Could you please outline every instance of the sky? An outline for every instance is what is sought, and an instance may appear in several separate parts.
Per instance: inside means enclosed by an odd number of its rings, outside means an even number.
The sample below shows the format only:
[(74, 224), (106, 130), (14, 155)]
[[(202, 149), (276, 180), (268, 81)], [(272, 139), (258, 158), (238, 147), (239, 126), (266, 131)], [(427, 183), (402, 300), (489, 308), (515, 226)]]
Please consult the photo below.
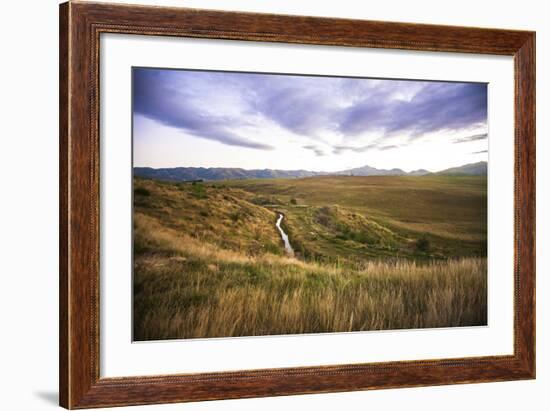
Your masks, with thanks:
[(467, 83), (271, 74), (141, 68), (133, 68), (133, 126), (134, 166), (160, 167), (237, 167), (247, 169), (278, 169), (285, 170), (338, 171), (367, 165), (383, 169), (400, 168), (407, 171), (422, 169), (434, 171), (480, 161), (488, 161), (487, 87), (486, 83)]

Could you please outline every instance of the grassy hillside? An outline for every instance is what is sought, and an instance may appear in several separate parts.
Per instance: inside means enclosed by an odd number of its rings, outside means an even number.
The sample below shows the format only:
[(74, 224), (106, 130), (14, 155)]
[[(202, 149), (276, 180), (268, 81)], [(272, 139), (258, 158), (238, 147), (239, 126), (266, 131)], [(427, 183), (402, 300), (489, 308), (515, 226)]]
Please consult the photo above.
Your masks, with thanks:
[[(225, 249), (237, 251), (247, 255), (254, 255), (269, 252), (275, 254), (283, 254), (280, 244), (280, 238), (274, 228), (276, 217), (275, 213), (249, 201), (254, 196), (240, 189), (207, 187), (202, 184), (176, 183), (168, 183), (136, 179), (134, 189), (134, 207), (135, 215), (145, 214), (155, 219), (164, 226), (189, 235), (203, 242)], [(142, 243), (137, 238), (134, 244), (136, 255), (151, 251), (147, 244), (147, 239)]]
[[(486, 179), (482, 177), (341, 177), (228, 181), (212, 183), (168, 183), (136, 178), (134, 182), (134, 335), (136, 340), (281, 334), (478, 325), (486, 324)], [(284, 214), (283, 227), (297, 253), (297, 258), (286, 258), (281, 238), (274, 226), (279, 212)]]
[[(487, 216), (486, 208), (487, 200), (486, 176), (434, 176), (412, 177), (407, 176), (341, 177), (328, 176), (302, 179), (245, 180), (217, 183), (225, 187), (238, 187), (266, 200), (288, 216), (287, 223), (289, 234), (306, 253), (328, 257), (343, 257), (356, 255), (360, 258), (380, 256), (386, 258), (390, 256), (423, 258), (446, 258), (453, 257), (486, 256)], [(418, 250), (416, 246), (419, 239), (428, 239), (429, 245), (427, 250)]]

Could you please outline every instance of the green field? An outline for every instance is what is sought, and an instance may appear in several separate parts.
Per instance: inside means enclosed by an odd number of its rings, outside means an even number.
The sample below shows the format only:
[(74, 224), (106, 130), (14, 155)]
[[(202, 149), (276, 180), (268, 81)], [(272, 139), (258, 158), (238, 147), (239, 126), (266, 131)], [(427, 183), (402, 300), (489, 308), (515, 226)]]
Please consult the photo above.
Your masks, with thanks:
[[(486, 295), (487, 181), (485, 176), (361, 177), (328, 176), (295, 179), (232, 180), (198, 183), (173, 183), (134, 178), (134, 339), (139, 340), (216, 337), (484, 325), (487, 320)], [(283, 227), (295, 252), (295, 257), (287, 257), (275, 223), (279, 214), (284, 214)]]

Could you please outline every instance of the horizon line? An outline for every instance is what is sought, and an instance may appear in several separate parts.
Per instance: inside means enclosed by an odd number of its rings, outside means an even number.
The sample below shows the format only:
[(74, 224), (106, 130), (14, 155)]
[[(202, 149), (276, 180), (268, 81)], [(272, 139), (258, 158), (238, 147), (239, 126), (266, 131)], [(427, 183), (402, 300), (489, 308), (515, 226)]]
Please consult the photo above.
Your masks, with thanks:
[(156, 170), (163, 169), (189, 168), (218, 169), (240, 169), (246, 171), (262, 170), (283, 171), (287, 172), (296, 171), (302, 171), (316, 173), (326, 173), (328, 174), (349, 171), (360, 168), (369, 167), (378, 170), (400, 170), (406, 173), (423, 170), (433, 174), (453, 168), (458, 168), (474, 164), (484, 163), (488, 164), (488, 161), (483, 160), (478, 162), (466, 163), (461, 165), (448, 167), (439, 170), (433, 171), (423, 168), (418, 168), (407, 171), (399, 167), (385, 168), (378, 168), (367, 165), (340, 170), (332, 171), (316, 171), (305, 169), (293, 169), (271, 168), (253, 168), (231, 167), (215, 167), (193, 166), (184, 166), (162, 167), (138, 166), (132, 166), (133, 169), (138, 168), (147, 168)]

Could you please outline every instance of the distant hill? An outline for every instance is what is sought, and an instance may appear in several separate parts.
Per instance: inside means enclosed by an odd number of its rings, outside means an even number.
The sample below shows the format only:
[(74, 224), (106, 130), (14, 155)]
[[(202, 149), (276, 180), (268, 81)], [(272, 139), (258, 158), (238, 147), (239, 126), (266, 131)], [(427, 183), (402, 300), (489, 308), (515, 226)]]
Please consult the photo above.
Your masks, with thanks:
[(342, 175), (366, 176), (397, 175), (407, 175), (407, 172), (400, 169), (396, 168), (390, 170), (382, 169), (378, 169), (367, 165), (362, 167), (350, 169), (338, 172), (331, 174)]
[(487, 175), (487, 162), (483, 161), (480, 162), (468, 164), (458, 167), (451, 168), (441, 171), (435, 174), (442, 175)]
[[(424, 169), (415, 170), (407, 173), (403, 170), (398, 168), (388, 169), (379, 169), (366, 165), (362, 167), (333, 172), (317, 172), (305, 170), (283, 170), (261, 169), (248, 170), (240, 168), (215, 168), (193, 167), (160, 168), (138, 167), (134, 167), (134, 175), (139, 177), (150, 178), (161, 180), (172, 181), (209, 180), (227, 180), (277, 178), (298, 178), (328, 175), (371, 176), (424, 176), (432, 173)], [(487, 162), (479, 162), (448, 169), (434, 174), (445, 175), (487, 175)]]
[(303, 170), (277, 170), (265, 169), (247, 170), (239, 168), (214, 168), (192, 167), (160, 168), (137, 167), (134, 170), (134, 175), (141, 177), (172, 181), (177, 181), (196, 180), (200, 179), (205, 180), (223, 180), (246, 179), (279, 178), (299, 178), (315, 176), (321, 174), (319, 173)]
[(414, 170), (408, 173), (408, 175), (413, 176), (421, 176), (431, 174), (431, 172), (427, 170), (423, 169), (417, 169), (419, 170)]

